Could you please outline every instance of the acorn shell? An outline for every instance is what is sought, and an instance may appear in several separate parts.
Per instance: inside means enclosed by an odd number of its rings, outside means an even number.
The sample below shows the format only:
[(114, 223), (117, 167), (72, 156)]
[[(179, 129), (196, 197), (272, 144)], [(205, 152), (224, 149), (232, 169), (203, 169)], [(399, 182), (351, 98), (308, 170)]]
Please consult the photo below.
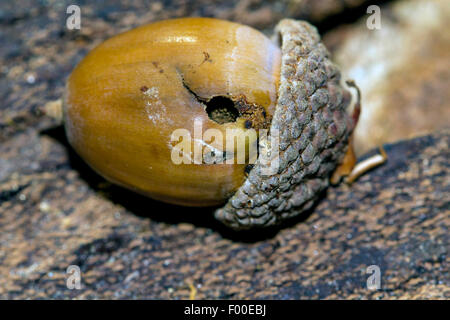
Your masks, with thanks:
[[(215, 218), (234, 229), (246, 229), (273, 225), (309, 209), (322, 191), (329, 185), (329, 177), (344, 158), (355, 122), (347, 111), (351, 95), (342, 84), (339, 70), (331, 61), (316, 29), (308, 23), (286, 19), (277, 24), (275, 36), (278, 46), (256, 30), (237, 24), (215, 19), (190, 18), (169, 20), (141, 27), (112, 38), (95, 49), (78, 65), (69, 78), (64, 105), (65, 126), (69, 142), (88, 164), (108, 180), (156, 199), (178, 204), (199, 206), (216, 205), (227, 201), (223, 207), (215, 211)], [(271, 137), (279, 132), (279, 141), (275, 145), (270, 138), (259, 140), (260, 154), (253, 167), (240, 164), (200, 165), (175, 165), (170, 158), (171, 149), (170, 136), (176, 128), (187, 128), (192, 132), (193, 119), (200, 119), (204, 130), (211, 128), (223, 129), (245, 127), (245, 118), (242, 114), (232, 123), (217, 123), (208, 117), (205, 103), (218, 96), (230, 98), (237, 105), (241, 96), (245, 97), (246, 105), (259, 106), (268, 117)], [(275, 172), (267, 172), (267, 166), (276, 168)]]

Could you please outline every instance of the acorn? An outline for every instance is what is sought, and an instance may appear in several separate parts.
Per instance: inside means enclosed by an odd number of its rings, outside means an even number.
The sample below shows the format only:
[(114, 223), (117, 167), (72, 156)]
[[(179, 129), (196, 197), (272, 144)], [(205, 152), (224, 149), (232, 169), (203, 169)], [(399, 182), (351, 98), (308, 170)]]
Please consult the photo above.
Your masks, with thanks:
[(350, 137), (358, 119), (350, 113), (351, 95), (342, 82), (339, 70), (329, 59), (329, 55), (315, 28), (306, 22), (284, 19), (276, 27), (273, 41), (249, 26), (211, 18), (183, 18), (162, 21), (139, 27), (109, 39), (90, 52), (76, 67), (68, 79), (63, 105), (65, 129), (70, 144), (90, 166), (107, 180), (160, 201), (187, 206), (222, 206), (214, 211), (215, 217), (232, 228), (240, 229), (273, 225), (307, 210), (330, 183), (330, 178), (338, 166), (352, 163)]

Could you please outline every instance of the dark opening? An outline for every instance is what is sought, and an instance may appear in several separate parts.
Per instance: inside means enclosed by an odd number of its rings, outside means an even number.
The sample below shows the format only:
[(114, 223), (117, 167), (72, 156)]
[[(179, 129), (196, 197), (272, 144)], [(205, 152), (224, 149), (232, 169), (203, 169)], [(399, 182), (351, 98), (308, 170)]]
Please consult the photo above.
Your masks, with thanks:
[(210, 101), (206, 102), (206, 111), (210, 119), (220, 124), (231, 122), (235, 122), (238, 117), (239, 117), (239, 113), (235, 106), (233, 101), (229, 98), (221, 96), (216, 96), (218, 97), (213, 97)]
[(276, 43), (279, 48), (282, 48), (283, 42), (282, 36), (280, 32), (279, 31), (276, 35)]

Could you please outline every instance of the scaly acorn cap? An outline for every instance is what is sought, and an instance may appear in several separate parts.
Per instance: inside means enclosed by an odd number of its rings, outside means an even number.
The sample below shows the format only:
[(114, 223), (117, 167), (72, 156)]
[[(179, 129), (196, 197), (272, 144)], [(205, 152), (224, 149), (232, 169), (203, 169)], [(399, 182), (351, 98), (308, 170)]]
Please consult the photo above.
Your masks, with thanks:
[[(315, 27), (306, 22), (284, 19), (276, 26), (275, 33), (282, 50), (281, 76), (276, 108), (270, 129), (270, 134), (279, 131), (279, 146), (270, 146), (270, 136), (267, 142), (260, 141), (260, 156), (249, 173), (245, 182), (228, 201), (225, 206), (215, 211), (215, 217), (233, 229), (245, 229), (275, 225), (288, 218), (294, 217), (309, 209), (322, 191), (329, 186), (330, 176), (342, 160), (348, 148), (348, 140), (356, 124), (347, 111), (352, 96), (341, 84), (341, 76), (337, 66), (330, 61), (328, 51), (320, 41), (320, 37)], [(271, 174), (262, 174), (275, 160), (278, 170)], [(262, 155), (266, 155), (268, 162), (264, 162)]]

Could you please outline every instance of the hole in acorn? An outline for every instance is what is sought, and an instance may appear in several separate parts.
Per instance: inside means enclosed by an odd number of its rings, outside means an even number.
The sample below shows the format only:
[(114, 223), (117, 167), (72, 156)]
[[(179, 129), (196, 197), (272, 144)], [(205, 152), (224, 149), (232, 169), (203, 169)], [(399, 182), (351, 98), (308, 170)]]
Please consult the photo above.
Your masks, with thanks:
[(239, 112), (236, 108), (234, 102), (230, 98), (222, 96), (216, 96), (209, 100), (206, 104), (206, 111), (210, 119), (220, 124), (228, 123), (231, 122), (235, 122), (239, 116)]

